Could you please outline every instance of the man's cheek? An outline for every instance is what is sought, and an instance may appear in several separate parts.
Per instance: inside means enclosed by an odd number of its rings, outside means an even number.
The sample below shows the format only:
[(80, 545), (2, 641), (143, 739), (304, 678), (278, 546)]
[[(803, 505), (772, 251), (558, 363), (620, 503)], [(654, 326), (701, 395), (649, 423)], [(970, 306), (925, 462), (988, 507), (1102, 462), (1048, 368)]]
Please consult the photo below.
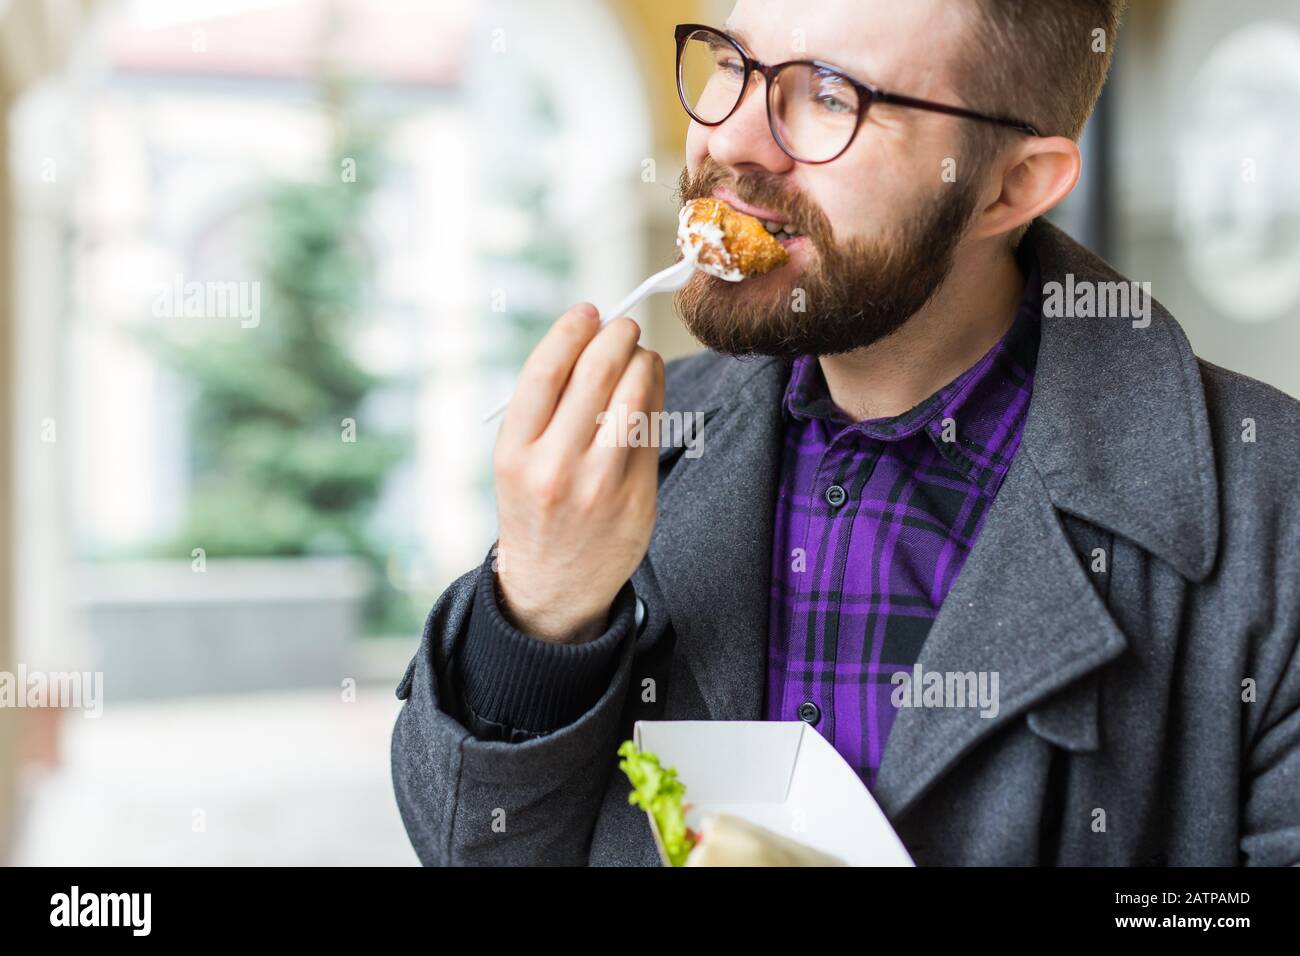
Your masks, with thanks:
[(818, 203), (825, 219), (821, 226), (825, 233), (813, 237), (819, 245), (828, 242), (841, 243), (854, 240), (876, 242), (889, 233), (901, 210), (917, 209), (920, 203), (913, 203), (896, 194), (888, 194), (882, 189), (870, 189), (870, 196), (862, 186), (853, 186), (824, 197), (813, 197)]
[(685, 149), (687, 170), (691, 176), (696, 176), (707, 154), (708, 136), (708, 129), (693, 121), (689, 124)]

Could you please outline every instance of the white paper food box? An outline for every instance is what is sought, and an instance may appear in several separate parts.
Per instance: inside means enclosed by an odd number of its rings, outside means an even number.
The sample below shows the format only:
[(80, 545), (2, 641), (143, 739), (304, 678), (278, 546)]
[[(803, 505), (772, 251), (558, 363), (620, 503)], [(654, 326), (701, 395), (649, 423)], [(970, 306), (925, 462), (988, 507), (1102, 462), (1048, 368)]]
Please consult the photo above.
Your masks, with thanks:
[(687, 826), (698, 832), (703, 818), (722, 812), (737, 816), (857, 866), (914, 866), (913, 861), (877, 803), (855, 773), (828, 741), (803, 721), (637, 721), (634, 727), (634, 741), (639, 749), (658, 755), (662, 766), (675, 768), (686, 789)]

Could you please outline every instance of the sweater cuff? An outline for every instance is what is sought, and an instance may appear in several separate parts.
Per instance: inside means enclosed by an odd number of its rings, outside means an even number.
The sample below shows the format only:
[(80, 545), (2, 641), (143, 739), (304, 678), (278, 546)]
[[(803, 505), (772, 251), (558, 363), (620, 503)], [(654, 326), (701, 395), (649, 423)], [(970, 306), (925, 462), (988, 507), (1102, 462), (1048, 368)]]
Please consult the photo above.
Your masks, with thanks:
[(465, 640), (459, 658), (459, 679), (462, 703), (476, 718), (517, 733), (540, 736), (570, 724), (593, 707), (607, 689), (623, 640), (634, 631), (635, 595), (630, 581), (620, 590), (613, 603), (605, 632), (593, 641), (582, 644), (566, 644), (544, 641), (525, 634), (506, 621), (497, 602), (491, 553), (480, 570)]

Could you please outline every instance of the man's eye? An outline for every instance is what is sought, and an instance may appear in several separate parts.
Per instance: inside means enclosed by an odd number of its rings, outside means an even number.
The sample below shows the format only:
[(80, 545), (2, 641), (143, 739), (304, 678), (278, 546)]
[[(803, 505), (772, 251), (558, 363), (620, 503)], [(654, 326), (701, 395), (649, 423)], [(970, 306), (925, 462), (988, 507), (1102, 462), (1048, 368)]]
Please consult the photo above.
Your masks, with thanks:
[(813, 83), (812, 98), (818, 107), (831, 113), (855, 112), (854, 98), (846, 93), (845, 84), (840, 78), (828, 77)]
[(744, 70), (743, 63), (737, 58), (733, 56), (728, 57), (725, 56), (715, 59), (715, 64), (717, 71), (726, 75), (733, 77), (738, 77), (742, 75)]
[(834, 113), (841, 113), (850, 111), (852, 107), (841, 99), (832, 95), (818, 95), (815, 99), (819, 106), (829, 112)]

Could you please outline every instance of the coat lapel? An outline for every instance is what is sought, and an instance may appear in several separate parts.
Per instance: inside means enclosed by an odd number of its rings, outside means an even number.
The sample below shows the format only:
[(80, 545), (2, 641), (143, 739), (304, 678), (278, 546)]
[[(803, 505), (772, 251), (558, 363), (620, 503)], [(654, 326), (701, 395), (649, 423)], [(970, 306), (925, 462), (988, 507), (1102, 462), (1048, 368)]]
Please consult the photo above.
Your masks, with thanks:
[[(678, 459), (660, 489), (658, 518), (648, 555), (659, 600), (666, 608), (676, 636), (674, 682), (665, 716), (669, 719), (759, 720), (761, 716), (765, 671), (773, 512), (781, 451), (781, 399), (788, 375), (788, 364), (767, 358), (729, 362), (717, 383), (718, 407), (690, 409), (706, 414), (700, 457)], [(698, 713), (700, 701), (688, 690), (690, 682), (697, 686), (706, 713)]]
[[(942, 606), (918, 660), (924, 672), (987, 672), (999, 675), (1000, 711), (989, 719), (974, 708), (903, 708), (896, 717), (877, 780), (877, 797), (890, 815), (901, 815), (982, 738), (1014, 719), (1025, 718), (1034, 733), (1071, 750), (1098, 748), (1098, 684), (1084, 676), (1123, 653), (1127, 642), (1093, 585), (1060, 520), (1063, 511), (1139, 545), (1194, 581), (1206, 575), (1216, 558), (1218, 513), (1214, 460), (1196, 360), (1181, 330), (1159, 303), (1149, 302), (1150, 318), (1043, 316), (1034, 388), (1021, 447), (962, 570)], [(1038, 222), (1025, 239), (1039, 262), (1045, 289), (1129, 281), (1052, 226)]]
[[(978, 707), (904, 707), (899, 710), (885, 750), (876, 785), (876, 797), (891, 818), (899, 816), (983, 737), (1012, 720), (1023, 719), (1026, 711), (1123, 652), (1126, 642), (1084, 570), (1028, 457), (1018, 455), (992, 506), (974, 546), (929, 633), (918, 660), (922, 673), (997, 675), (997, 713), (986, 717)], [(1080, 749), (1096, 743), (1095, 711), (1085, 704), (1052, 716), (1059, 735), (1075, 738)]]

